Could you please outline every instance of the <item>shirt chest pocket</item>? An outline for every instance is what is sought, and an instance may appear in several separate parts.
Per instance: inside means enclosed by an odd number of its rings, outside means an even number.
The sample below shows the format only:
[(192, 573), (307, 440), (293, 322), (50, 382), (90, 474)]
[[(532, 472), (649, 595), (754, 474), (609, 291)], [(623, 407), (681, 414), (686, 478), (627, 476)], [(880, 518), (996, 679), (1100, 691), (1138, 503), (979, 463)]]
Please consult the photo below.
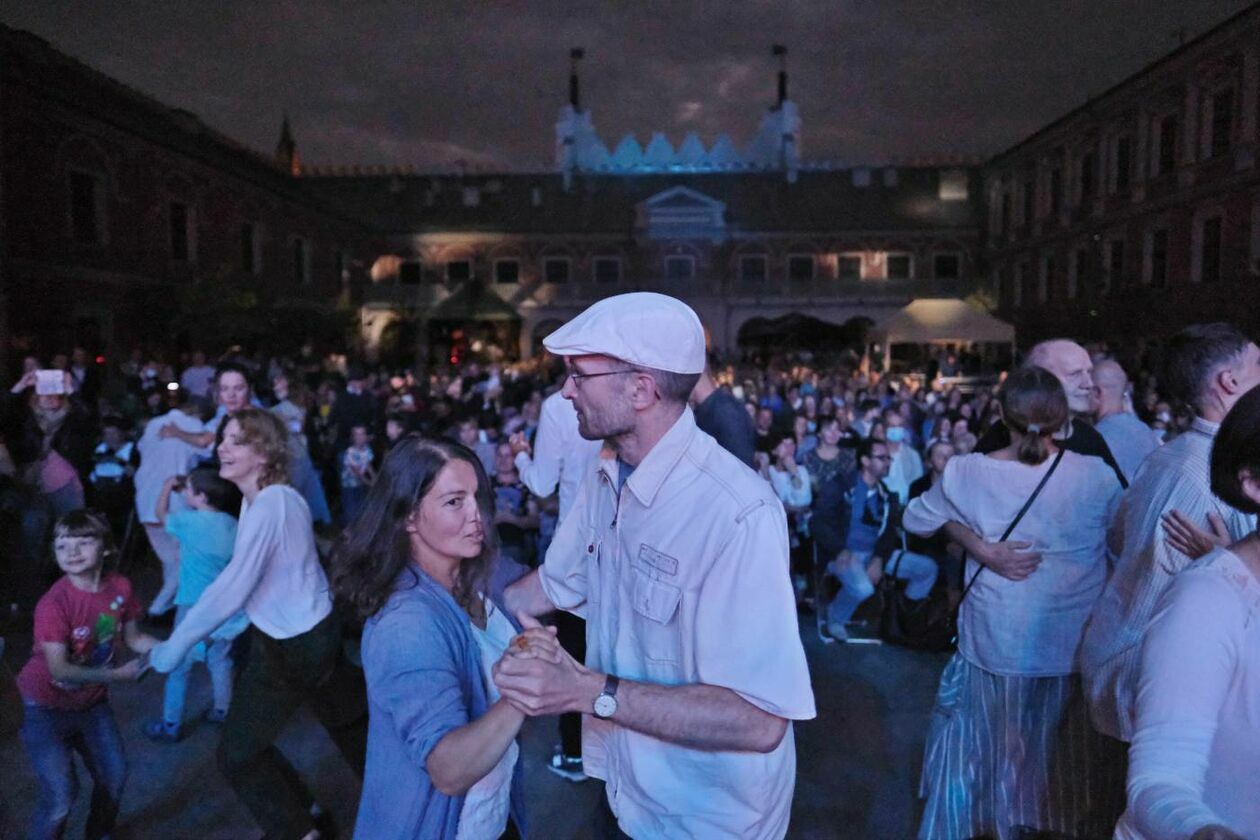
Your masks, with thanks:
[(679, 613), (682, 591), (677, 585), (655, 578), (651, 572), (636, 566), (633, 577), (632, 605), (634, 617), (634, 631), (645, 659), (649, 677), (663, 682), (680, 679), (676, 671), (682, 657), (681, 635)]

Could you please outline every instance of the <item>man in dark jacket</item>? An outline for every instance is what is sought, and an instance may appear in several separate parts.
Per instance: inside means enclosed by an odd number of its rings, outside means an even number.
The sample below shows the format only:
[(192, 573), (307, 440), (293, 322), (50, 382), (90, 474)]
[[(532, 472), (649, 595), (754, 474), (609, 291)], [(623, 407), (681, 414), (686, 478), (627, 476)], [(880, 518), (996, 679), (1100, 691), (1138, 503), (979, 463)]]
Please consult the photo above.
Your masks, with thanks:
[(350, 444), (350, 432), (355, 426), (362, 425), (369, 429), (376, 429), (380, 424), (381, 408), (379, 402), (368, 386), (368, 377), (366, 372), (361, 366), (352, 365), (348, 368), (345, 388), (337, 397), (330, 414), (329, 424), (336, 429), (334, 446), (338, 464), (341, 455)]
[(696, 425), (703, 431), (710, 435), (725, 449), (749, 466), (753, 468), (754, 440), (754, 429), (752, 420), (743, 404), (728, 392), (717, 387), (707, 367), (692, 390), (691, 399)]
[(896, 568), (897, 577), (908, 580), (907, 597), (918, 600), (928, 595), (936, 579), (937, 565), (931, 558), (905, 551), (900, 531), (901, 507), (897, 497), (884, 484), (891, 460), (887, 445), (881, 440), (863, 439), (857, 449), (858, 470), (854, 475), (841, 473), (822, 486), (813, 507), (811, 530), (817, 546), (818, 575), (830, 574), (842, 584), (841, 590), (826, 608), (819, 602), (819, 632), (825, 642), (848, 640), (847, 623), (861, 603), (874, 594), (874, 585), (885, 572)]

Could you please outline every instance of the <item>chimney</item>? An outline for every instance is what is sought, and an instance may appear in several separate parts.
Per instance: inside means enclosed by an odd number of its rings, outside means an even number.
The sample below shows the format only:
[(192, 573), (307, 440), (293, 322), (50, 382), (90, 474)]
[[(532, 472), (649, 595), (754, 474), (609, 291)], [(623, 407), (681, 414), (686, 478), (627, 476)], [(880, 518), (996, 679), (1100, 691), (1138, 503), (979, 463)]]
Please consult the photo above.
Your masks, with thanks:
[(580, 61), (584, 56), (584, 48), (577, 47), (570, 50), (571, 68), (569, 83), (569, 101), (574, 111), (580, 113), (580, 94), (578, 70)]
[(784, 45), (772, 45), (772, 55), (779, 58), (779, 70), (777, 79), (778, 83), (777, 100), (777, 106), (781, 107), (788, 97), (787, 92), (787, 82), (788, 84), (786, 64), (787, 49)]

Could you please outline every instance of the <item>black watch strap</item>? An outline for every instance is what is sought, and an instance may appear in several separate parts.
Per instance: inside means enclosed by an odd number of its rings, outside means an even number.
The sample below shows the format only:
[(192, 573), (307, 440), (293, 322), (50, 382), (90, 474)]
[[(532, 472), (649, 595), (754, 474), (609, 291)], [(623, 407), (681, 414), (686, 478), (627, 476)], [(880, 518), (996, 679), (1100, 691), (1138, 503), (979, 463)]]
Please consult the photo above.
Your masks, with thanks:
[(603, 689), (602, 694), (615, 698), (617, 690), (619, 686), (619, 677), (608, 673)]

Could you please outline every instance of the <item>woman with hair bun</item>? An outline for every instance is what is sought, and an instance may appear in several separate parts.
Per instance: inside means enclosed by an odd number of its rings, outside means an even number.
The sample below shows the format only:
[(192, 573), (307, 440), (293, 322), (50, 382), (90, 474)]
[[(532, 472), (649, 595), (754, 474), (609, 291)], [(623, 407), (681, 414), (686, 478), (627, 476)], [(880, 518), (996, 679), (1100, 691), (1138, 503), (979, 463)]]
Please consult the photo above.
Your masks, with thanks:
[(218, 450), (220, 476), (236, 485), (243, 497), (232, 559), (175, 628), (169, 640), (153, 649), (150, 662), (157, 671), (170, 674), (184, 659), (188, 651), (243, 609), (250, 621), (250, 657), (236, 684), (218, 750), (218, 765), (267, 836), (313, 840), (321, 836), (309, 793), (274, 744), (289, 719), (307, 702), (354, 771), (362, 775), (366, 746), (366, 699), (362, 676), (343, 657), (340, 624), (316, 549), (310, 510), (301, 495), (286, 482), (289, 453), (285, 424), (268, 411), (246, 407), (228, 415)]
[(1121, 807), (1120, 764), (1110, 760), (1106, 742), (1090, 727), (1078, 673), (1077, 654), (1083, 629), (1106, 578), (1105, 534), (1121, 488), (1113, 470), (1101, 460), (1061, 449), (1054, 438), (1068, 420), (1068, 404), (1060, 381), (1046, 369), (1030, 366), (1014, 371), (1001, 388), (999, 409), (1011, 439), (1009, 445), (992, 453), (957, 456), (949, 461), (940, 480), (908, 506), (902, 523), (907, 531), (927, 538), (951, 520), (963, 523), (987, 543), (1001, 542), (1026, 552), (1021, 563), (1000, 571), (979, 565), (972, 549), (966, 563), (957, 652), (943, 672), (926, 749), (920, 795), (927, 800), (919, 834), (921, 838), (1017, 837), (1024, 828), (1076, 836), (1110, 836)]

